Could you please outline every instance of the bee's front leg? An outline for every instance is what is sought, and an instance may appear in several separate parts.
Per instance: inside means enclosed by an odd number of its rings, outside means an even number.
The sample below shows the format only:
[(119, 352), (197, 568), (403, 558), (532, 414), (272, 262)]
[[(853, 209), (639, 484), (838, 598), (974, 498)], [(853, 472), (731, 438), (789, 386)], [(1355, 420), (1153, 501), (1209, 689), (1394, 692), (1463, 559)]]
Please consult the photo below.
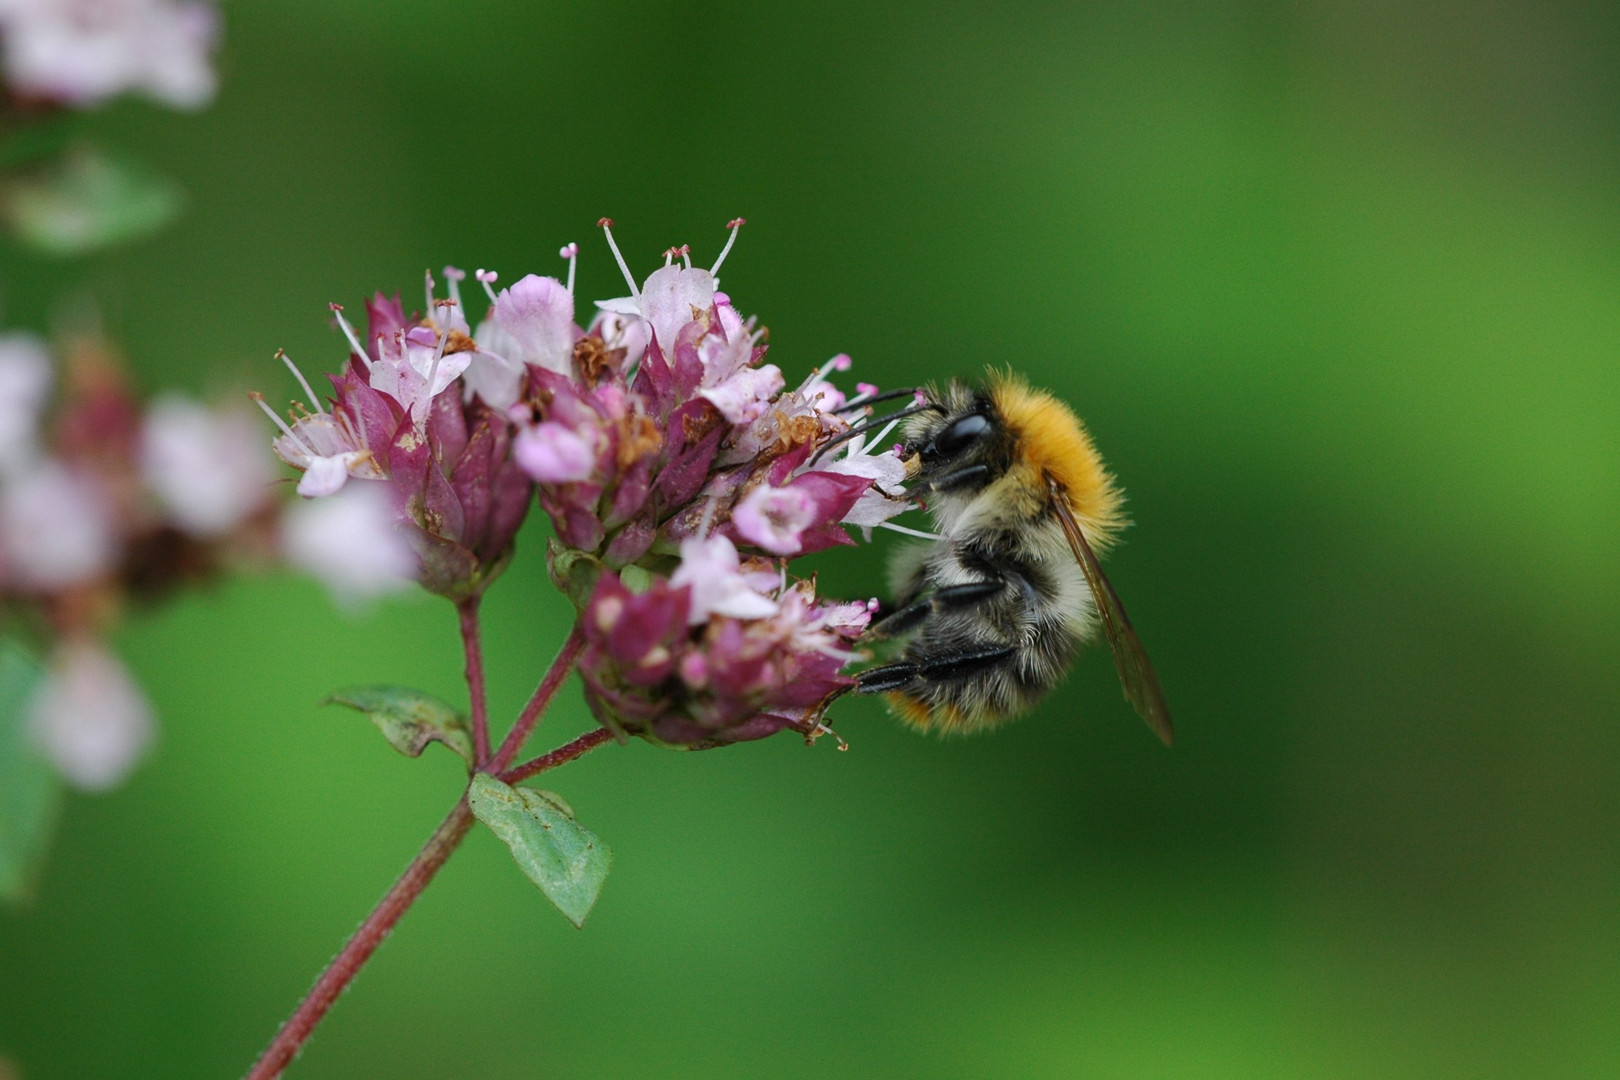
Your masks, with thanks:
[(947, 681), (975, 675), (1004, 662), (1016, 655), (1018, 650), (1012, 646), (994, 646), (978, 649), (951, 650), (868, 669), (857, 674), (857, 693), (882, 693), (905, 689), (923, 683)]
[(905, 634), (916, 628), (934, 614), (970, 607), (1000, 594), (1005, 588), (1005, 582), (998, 578), (943, 587), (886, 615), (870, 626), (863, 637), (870, 641), (881, 640)]

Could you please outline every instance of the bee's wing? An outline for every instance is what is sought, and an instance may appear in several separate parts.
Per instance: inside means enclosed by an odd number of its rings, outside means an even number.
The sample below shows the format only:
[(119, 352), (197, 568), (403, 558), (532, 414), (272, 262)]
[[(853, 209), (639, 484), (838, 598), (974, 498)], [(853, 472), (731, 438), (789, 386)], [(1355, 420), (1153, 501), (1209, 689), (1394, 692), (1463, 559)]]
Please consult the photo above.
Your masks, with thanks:
[(1052, 484), (1053, 504), (1069, 543), (1091, 589), (1122, 685), (1125, 697), (1154, 732), (1168, 747), (1172, 742), (1174, 730), (1154, 669), (1115, 592), (1104, 575), (1097, 559), (1070, 510), (1066, 495)]

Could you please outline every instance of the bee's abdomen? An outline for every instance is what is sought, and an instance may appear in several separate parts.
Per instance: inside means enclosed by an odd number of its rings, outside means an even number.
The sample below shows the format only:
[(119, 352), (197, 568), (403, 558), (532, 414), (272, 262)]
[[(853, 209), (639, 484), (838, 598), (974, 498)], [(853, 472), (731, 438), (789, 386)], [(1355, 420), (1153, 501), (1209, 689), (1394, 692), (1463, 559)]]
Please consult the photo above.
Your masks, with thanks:
[(1020, 647), (985, 641), (978, 647), (985, 651), (1008, 649), (1006, 655), (956, 672), (936, 661), (917, 663), (918, 670), (902, 685), (885, 695), (896, 715), (916, 728), (947, 733), (964, 733), (987, 729), (1030, 708), (1065, 676), (1074, 647), (1066, 633), (1044, 635)]
[(1028, 709), (1063, 678), (1077, 645), (1076, 622), (1065, 609), (1077, 600), (1066, 575), (1053, 575), (1046, 567), (1003, 559), (990, 561), (944, 549), (925, 567), (924, 576), (935, 597), (962, 591), (963, 583), (993, 575), (1002, 587), (967, 606), (938, 608), (923, 619), (895, 662), (860, 673), (862, 692), (884, 693), (897, 715), (916, 728), (946, 732), (967, 732), (987, 728)]

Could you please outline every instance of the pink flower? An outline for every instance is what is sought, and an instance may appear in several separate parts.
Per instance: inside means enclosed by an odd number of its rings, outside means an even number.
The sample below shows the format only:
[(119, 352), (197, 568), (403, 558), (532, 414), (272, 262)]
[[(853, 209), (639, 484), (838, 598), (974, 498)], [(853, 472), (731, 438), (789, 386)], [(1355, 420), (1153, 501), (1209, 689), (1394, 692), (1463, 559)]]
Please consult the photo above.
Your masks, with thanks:
[[(840, 670), (852, 657), (851, 646), (865, 625), (864, 618), (851, 617), (850, 606), (818, 603), (808, 582), (775, 587), (776, 596), (753, 595), (770, 603), (754, 607), (758, 614), (736, 615), (712, 609), (704, 619), (693, 618), (700, 603), (728, 603), (752, 588), (738, 583), (747, 576), (731, 564), (736, 551), (722, 541), (688, 541), (683, 582), (655, 580), (640, 597), (630, 593), (612, 572), (602, 573), (579, 621), (586, 643), (579, 665), (589, 705), (600, 722), (664, 745), (701, 748), (761, 738), (789, 728), (809, 736), (819, 731), (825, 706), (855, 683)], [(707, 573), (729, 580), (706, 601), (698, 597)]]
[(586, 334), (602, 338), (605, 349), (610, 352), (623, 350), (627, 366), (633, 366), (640, 361), (651, 341), (651, 326), (644, 320), (635, 316), (599, 310)]
[(714, 279), (708, 270), (686, 268), (666, 262), (665, 266), (651, 274), (638, 291), (633, 280), (629, 280), (633, 294), (629, 297), (597, 302), (602, 311), (644, 320), (651, 329), (654, 342), (669, 356), (681, 328), (693, 320), (693, 312), (706, 310), (712, 306), (715, 289)]
[(805, 472), (822, 472), (866, 480), (870, 482), (847, 512), (840, 519), (841, 523), (860, 527), (867, 531), (916, 506), (904, 494), (906, 467), (899, 454), (892, 447), (880, 450), (870, 446), (863, 437), (857, 436), (847, 442), (845, 449), (821, 463), (806, 468)]
[(55, 591), (91, 581), (110, 571), (119, 551), (109, 495), (89, 473), (49, 459), (8, 482), (0, 492), (0, 561), (8, 578), (27, 591)]
[(219, 15), (211, 3), (178, 3), (173, 0), (0, 0), (0, 24), (6, 80), (20, 94), (51, 99), (77, 107), (91, 107), (126, 91), (140, 91), (165, 104), (186, 110), (201, 107), (212, 99), (217, 81), (209, 59), (219, 36)]
[[(729, 225), (730, 237), (710, 270), (691, 268), (688, 250), (683, 247), (666, 252), (664, 266), (649, 276), (639, 289), (611, 237), (611, 222), (603, 219), (614, 254), (632, 294), (628, 297), (597, 302), (602, 311), (643, 319), (651, 328), (654, 340), (668, 359), (671, 355), (682, 328), (715, 304), (717, 280), (716, 275), (730, 250), (743, 220), (737, 219)], [(674, 264), (673, 259), (679, 254), (684, 264)]]
[(480, 396), (467, 394), (460, 378), (469, 368), (472, 353), (456, 287), (460, 272), (448, 267), (452, 299), (433, 300), (440, 322), (405, 320), (397, 302), (378, 297), (368, 304), (370, 347), (364, 345), (336, 306), (337, 321), (349, 342), (350, 355), (340, 374), (330, 376), (337, 396), (326, 411), (300, 373), (293, 369), (315, 412), (294, 408), (290, 425), (261, 403), (284, 433), (272, 445), (285, 462), (304, 470), (298, 491), (315, 499), (336, 494), (350, 478), (381, 481), (398, 524), (416, 556), (416, 579), (431, 591), (456, 599), (483, 592), (505, 566), (515, 535), (528, 511), (533, 488), (513, 454), (514, 427), (504, 411), (495, 410)]
[(596, 464), (598, 451), (591, 441), (563, 424), (552, 421), (545, 421), (522, 429), (514, 441), (514, 455), (519, 465), (538, 482), (549, 484), (568, 484), (582, 482), (590, 478)]
[(357, 484), (338, 496), (290, 506), (284, 513), (281, 530), (282, 550), (289, 565), (316, 576), (342, 602), (348, 604), (410, 587), (417, 571), (417, 559), (407, 539), (396, 525), (396, 514), (382, 485), (374, 483)]
[[(669, 578), (671, 587), (688, 587), (691, 596), (689, 620), (693, 625), (706, 622), (711, 615), (745, 619), (765, 618), (776, 613), (779, 605), (757, 588), (759, 575), (748, 575), (742, 571), (740, 558), (734, 545), (722, 535), (705, 539), (689, 539), (681, 543), (681, 562)], [(769, 590), (777, 584), (773, 575), (766, 574), (764, 583)]]
[(451, 337), (439, 334), (427, 326), (417, 326), (378, 340), (379, 359), (370, 366), (369, 386), (398, 402), (419, 426), (425, 424), (430, 403), (450, 386), (468, 367), (472, 358), (469, 352), (446, 353)]
[(817, 523), (817, 502), (804, 488), (779, 488), (763, 484), (754, 489), (733, 511), (732, 520), (740, 537), (767, 551), (781, 555), (798, 554), (803, 549), (802, 534)]
[(558, 279), (529, 274), (498, 294), (489, 316), (490, 332), (496, 335), (505, 347), (494, 349), (512, 360), (568, 375), (573, 346), (580, 333), (574, 323), (574, 299), (570, 290)]
[(155, 731), (150, 705), (120, 662), (100, 644), (88, 640), (70, 639), (60, 644), (28, 707), (31, 734), (61, 775), (74, 787), (87, 792), (105, 792), (122, 782), (151, 744)]
[[(176, 395), (161, 396), (149, 407), (142, 430), (141, 463), (142, 475), (177, 527), (198, 537), (215, 538), (229, 534), (251, 513), (264, 504), (272, 477), (269, 463), (264, 457), (258, 429), (251, 415), (235, 410), (220, 413)], [(336, 483), (340, 486), (348, 471), (345, 464)]]

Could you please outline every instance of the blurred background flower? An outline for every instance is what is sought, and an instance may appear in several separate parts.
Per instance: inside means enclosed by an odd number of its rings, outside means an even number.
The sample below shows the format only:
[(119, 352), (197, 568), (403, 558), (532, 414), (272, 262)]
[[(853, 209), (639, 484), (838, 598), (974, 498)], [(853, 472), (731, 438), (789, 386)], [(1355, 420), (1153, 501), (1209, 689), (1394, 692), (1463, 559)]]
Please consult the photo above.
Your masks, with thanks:
[[(151, 705), (106, 642), (131, 606), (172, 597), (180, 587), (218, 581), (229, 569), (267, 566), (275, 547), (271, 471), (256, 420), (242, 404), (215, 409), (173, 392), (144, 405), (136, 398), (121, 359), (98, 334), (81, 332), (62, 339), (61, 388), (52, 395), (58, 365), (44, 342), (22, 332), (0, 336), (0, 390), (10, 394), (0, 409), (0, 610), (9, 664), (13, 650), (30, 649), (46, 659), (40, 676), (9, 688), (28, 697), (0, 715), (0, 725), (25, 724), (33, 743), (61, 779), (84, 792), (103, 793), (122, 783), (155, 736)], [(0, 844), (0, 899), (15, 899), (35, 870), (14, 837)], [(16, 799), (7, 805), (1, 832), (44, 831), (45, 805), (20, 810)]]
[[(1604, 1076), (1620, 1068), (1618, 791), (1620, 266), (1618, 45), (1613, 5), (895, 4), (592, 8), (471, 0), (448, 29), (436, 5), (249, 0), (230, 5), (216, 106), (184, 116), (126, 96), (78, 119), (84, 132), (162, 166), (188, 193), (176, 227), (77, 265), (12, 247), (3, 265), (6, 325), (43, 332), (57, 296), (88, 282), (145, 388), (257, 385), (283, 404), (301, 391), (263, 375), (277, 346), (302, 360), (344, 349), (318, 305), (450, 263), (540, 268), (606, 212), (627, 254), (710, 244), (717, 221), (750, 218), (722, 284), (768, 318), (772, 361), (791, 379), (842, 349), (886, 388), (1009, 363), (1076, 406), (1126, 489), (1134, 522), (1108, 569), (1158, 666), (1179, 727), (1171, 753), (1140, 729), (1099, 649), (1035, 715), (992, 738), (940, 744), (895, 729), (876, 702), (841, 701), (832, 715), (849, 754), (777, 738), (711, 755), (612, 747), (570, 768), (568, 795), (614, 845), (616, 878), (581, 935), (548, 915), (489, 838), (470, 840), (296, 1065), (298, 1077), (479, 1076), (1382, 1077)], [(123, 623), (109, 642), (161, 719), (161, 740), (111, 798), (70, 800), (32, 911), (0, 916), (0, 1051), (26, 1079), (235, 1073), (455, 797), (459, 763), (389, 756), (368, 729), (314, 705), (338, 685), (405, 681), (459, 702), (461, 665), (449, 606), (388, 599), (358, 623), (337, 614), (318, 583), (292, 576), (233, 582)], [(574, 616), (537, 564), (547, 528), (533, 513), (484, 609), (495, 713), (514, 714)], [(859, 598), (880, 591), (888, 536), (819, 557), (818, 593)], [(608, 260), (581, 258), (575, 292), (585, 305), (626, 291)], [(573, 682), (540, 734), (559, 742), (592, 722)]]
[(211, 3), (168, 0), (0, 0), (0, 59), (6, 80), (15, 94), (80, 108), (96, 106), (122, 93), (138, 92), (174, 108), (193, 109), (208, 104), (217, 89), (211, 56), (218, 36), (218, 13)]

